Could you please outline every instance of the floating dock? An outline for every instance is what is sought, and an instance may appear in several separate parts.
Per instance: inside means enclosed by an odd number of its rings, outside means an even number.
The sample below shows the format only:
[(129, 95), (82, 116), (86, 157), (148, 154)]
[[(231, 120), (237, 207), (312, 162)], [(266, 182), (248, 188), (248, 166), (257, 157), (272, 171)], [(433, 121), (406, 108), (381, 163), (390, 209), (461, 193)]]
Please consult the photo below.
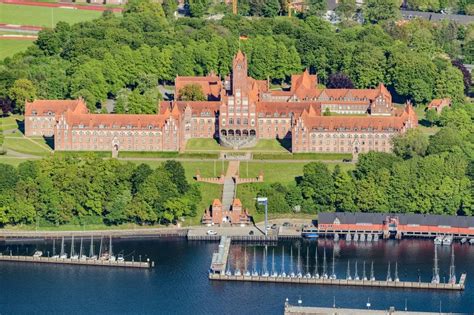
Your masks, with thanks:
[(389, 288), (414, 289), (447, 290), (456, 291), (465, 290), (466, 273), (461, 274), (459, 282), (455, 283), (443, 283), (403, 281), (360, 280), (338, 279), (331, 279), (297, 276), (291, 277), (287, 276), (283, 277), (278, 275), (276, 276), (267, 275), (269, 276), (242, 274), (238, 275), (227, 273), (227, 261), (229, 256), (231, 241), (231, 237), (222, 236), (220, 242), (218, 251), (213, 254), (211, 266), (209, 272), (209, 279), (219, 281), (255, 282), (279, 283), (302, 284), (330, 285)]
[(442, 283), (437, 284), (429, 282), (391, 281), (352, 280), (338, 279), (322, 279), (298, 277), (278, 277), (266, 276), (268, 277), (260, 276), (247, 276), (241, 275), (241, 276), (210, 273), (208, 278), (211, 280), (229, 281), (252, 282), (282, 283), (301, 284), (333, 285), (344, 286), (378, 287), (389, 288), (416, 289), (448, 290), (464, 290), (464, 283), (458, 283), (454, 284)]
[(392, 307), (387, 310), (358, 309), (334, 308), (312, 307), (296, 306), (285, 304), (284, 315), (445, 315), (449, 314), (451, 315), (455, 315), (455, 313), (428, 312), (420, 312), (402, 311), (396, 310)]
[(57, 258), (45, 257), (23, 256), (17, 256), (1, 255), (0, 253), (0, 261), (13, 262), (37, 263), (54, 264), (74, 265), (93, 266), (113, 267), (126, 268), (150, 268), (154, 266), (154, 262), (150, 261), (143, 262), (129, 261), (122, 261), (96, 260), (87, 260), (64, 258), (65, 259)]

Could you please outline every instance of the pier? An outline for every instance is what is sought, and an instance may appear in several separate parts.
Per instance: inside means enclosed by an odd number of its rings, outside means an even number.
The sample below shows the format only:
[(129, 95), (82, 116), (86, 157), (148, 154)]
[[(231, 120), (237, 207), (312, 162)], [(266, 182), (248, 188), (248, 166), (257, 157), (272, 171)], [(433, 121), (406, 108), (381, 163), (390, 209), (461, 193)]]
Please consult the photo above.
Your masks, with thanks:
[(454, 284), (444, 283), (419, 282), (403, 281), (356, 280), (311, 278), (300, 277), (262, 276), (261, 275), (255, 276), (248, 276), (242, 275), (238, 276), (234, 275), (218, 274), (209, 273), (209, 279), (212, 280), (226, 281), (255, 282), (280, 283), (303, 284), (329, 285), (348, 286), (373, 287), (393, 288), (410, 289), (450, 290), (464, 290), (464, 283), (458, 283)]
[[(377, 280), (374, 275), (373, 268), (373, 262), (371, 266), (370, 277), (367, 277), (364, 263), (363, 275), (362, 279), (358, 276), (357, 261), (355, 265), (355, 273), (354, 278), (351, 277), (349, 261), (346, 279), (338, 279), (334, 271), (334, 251), (332, 262), (332, 274), (328, 274), (328, 266), (326, 256), (326, 252), (324, 249), (323, 271), (320, 275), (317, 267), (315, 274), (310, 274), (308, 266), (306, 272), (303, 276), (301, 268), (300, 250), (298, 248), (298, 255), (297, 272), (295, 273), (293, 269), (293, 252), (291, 247), (290, 273), (286, 275), (284, 263), (284, 256), (282, 256), (282, 273), (275, 272), (274, 250), (272, 256), (272, 267), (269, 273), (267, 269), (267, 251), (264, 252), (263, 261), (263, 268), (262, 272), (258, 272), (255, 267), (255, 252), (253, 261), (254, 267), (251, 273), (247, 268), (247, 258), (245, 255), (245, 261), (244, 272), (237, 266), (233, 272), (227, 267), (231, 243), (231, 238), (223, 235), (220, 242), (218, 251), (213, 254), (211, 266), (209, 272), (209, 280), (222, 281), (251, 282), (283, 283), (300, 284), (371, 287), (388, 288), (411, 289), (446, 290), (455, 291), (461, 291), (465, 289), (466, 274), (462, 273), (457, 283), (454, 269), (454, 251), (452, 254), (450, 271), (451, 273), (449, 283), (441, 283), (439, 280), (439, 269), (437, 266), (437, 249), (435, 245), (435, 257), (434, 261), (435, 265), (432, 282), (412, 281), (401, 281), (398, 276), (398, 264), (395, 264), (395, 273), (394, 278), (391, 277), (390, 262), (388, 265), (388, 270), (386, 280)], [(307, 267), (309, 260), (308, 249), (306, 255)], [(316, 252), (316, 267), (318, 266)]]
[(402, 311), (396, 310), (392, 307), (387, 310), (358, 309), (336, 308), (312, 307), (294, 306), (286, 303), (284, 311), (284, 315), (448, 315), (446, 314), (455, 315), (457, 314), (453, 313), (429, 312), (422, 312)]
[(128, 268), (150, 268), (154, 266), (154, 262), (146, 261), (147, 262), (125, 261), (96, 260), (82, 259), (60, 258), (43, 257), (27, 256), (17, 256), (1, 255), (0, 253), (0, 261), (9, 262), (39, 263), (52, 264), (76, 265), (93, 266), (113, 267)]

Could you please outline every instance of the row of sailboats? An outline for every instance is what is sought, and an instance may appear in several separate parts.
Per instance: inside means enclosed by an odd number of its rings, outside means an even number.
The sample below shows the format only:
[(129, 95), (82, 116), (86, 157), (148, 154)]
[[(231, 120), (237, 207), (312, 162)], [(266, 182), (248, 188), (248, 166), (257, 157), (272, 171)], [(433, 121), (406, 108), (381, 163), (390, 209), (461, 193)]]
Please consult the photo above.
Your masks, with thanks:
[(103, 237), (101, 237), (100, 242), (98, 255), (95, 254), (94, 243), (93, 235), (90, 240), (89, 256), (84, 253), (83, 238), (81, 237), (80, 241), (79, 254), (75, 250), (75, 240), (73, 235), (71, 241), (71, 245), (69, 257), (65, 250), (65, 240), (62, 236), (61, 242), (61, 246), (59, 254), (56, 253), (56, 243), (54, 238), (53, 241), (53, 250), (51, 258), (58, 259), (84, 260), (105, 260), (113, 262), (116, 261), (124, 261), (124, 258), (122, 254), (115, 256), (113, 253), (112, 241), (112, 237), (109, 238), (109, 243), (108, 250), (103, 250), (103, 241)]

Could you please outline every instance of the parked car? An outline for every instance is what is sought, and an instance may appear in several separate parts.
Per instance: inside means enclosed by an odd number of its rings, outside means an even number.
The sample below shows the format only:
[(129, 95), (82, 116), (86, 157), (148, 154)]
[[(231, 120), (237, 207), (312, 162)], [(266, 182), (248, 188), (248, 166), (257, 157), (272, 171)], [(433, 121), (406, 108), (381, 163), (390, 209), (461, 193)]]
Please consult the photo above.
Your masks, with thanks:
[(213, 230), (208, 230), (207, 233), (207, 235), (217, 235), (217, 232)]
[(252, 229), (250, 232), (249, 230), (249, 235), (254, 235), (254, 231)]
[(288, 222), (285, 222), (281, 225), (284, 227), (289, 227), (292, 225)]
[(271, 229), (277, 229), (277, 224), (273, 224), (271, 227)]

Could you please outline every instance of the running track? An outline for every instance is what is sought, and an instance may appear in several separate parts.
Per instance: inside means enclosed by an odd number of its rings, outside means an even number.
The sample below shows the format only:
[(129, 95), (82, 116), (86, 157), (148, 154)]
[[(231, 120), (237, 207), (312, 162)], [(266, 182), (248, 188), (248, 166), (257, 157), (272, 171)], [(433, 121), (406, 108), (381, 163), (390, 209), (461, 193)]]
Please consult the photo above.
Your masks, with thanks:
[(54, 7), (64, 7), (77, 9), (82, 10), (86, 10), (101, 11), (110, 10), (114, 12), (121, 12), (124, 10), (121, 8), (109, 8), (104, 6), (98, 5), (77, 5), (66, 3), (49, 3), (29, 1), (19, 0), (0, 0), (0, 3), (9, 4), (22, 5), (31, 6)]

